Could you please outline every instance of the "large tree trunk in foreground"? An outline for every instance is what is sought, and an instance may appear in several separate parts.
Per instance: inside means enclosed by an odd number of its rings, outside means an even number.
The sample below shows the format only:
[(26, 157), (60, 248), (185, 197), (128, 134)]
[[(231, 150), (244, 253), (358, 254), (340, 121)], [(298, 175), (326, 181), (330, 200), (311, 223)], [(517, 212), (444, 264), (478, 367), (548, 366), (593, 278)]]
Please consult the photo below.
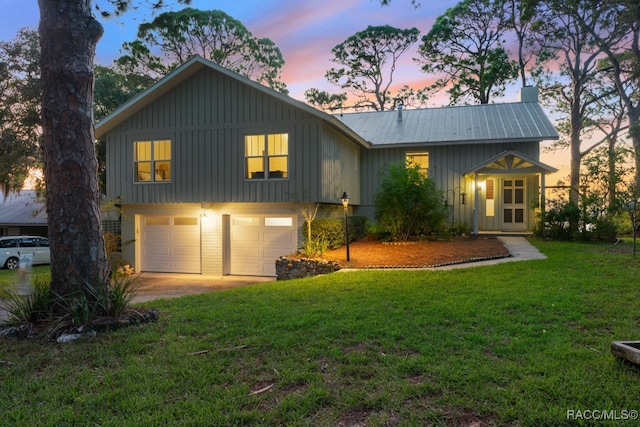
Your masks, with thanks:
[(63, 296), (85, 289), (83, 285), (107, 286), (109, 279), (109, 271), (104, 242), (100, 210), (100, 197), (97, 175), (97, 161), (94, 142), (93, 113), (93, 63), (96, 45), (102, 34), (102, 27), (91, 14), (91, 0), (39, 0), (41, 17), (39, 29), (42, 52), (42, 113), (44, 170), (51, 257), (51, 291)]

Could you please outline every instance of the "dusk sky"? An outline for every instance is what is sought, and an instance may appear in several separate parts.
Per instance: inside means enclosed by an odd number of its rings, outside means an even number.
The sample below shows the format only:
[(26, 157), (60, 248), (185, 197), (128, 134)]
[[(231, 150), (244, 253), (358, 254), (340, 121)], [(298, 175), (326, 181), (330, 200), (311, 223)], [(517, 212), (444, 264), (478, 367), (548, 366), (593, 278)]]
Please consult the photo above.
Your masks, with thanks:
[[(364, 29), (369, 25), (389, 25), (403, 29), (417, 27), (423, 35), (428, 32), (437, 16), (442, 14), (450, 7), (456, 4), (456, 0), (445, 0), (438, 2), (425, 2), (418, 8), (414, 8), (409, 0), (393, 0), (390, 6), (382, 7), (378, 0), (326, 0), (322, 2), (307, 0), (241, 0), (229, 1), (207, 0), (193, 0), (190, 7), (203, 10), (220, 9), (243, 23), (255, 36), (271, 38), (281, 50), (286, 61), (282, 76), (293, 98), (304, 100), (303, 92), (312, 87), (334, 90), (333, 86), (327, 83), (324, 77), (325, 71), (335, 65), (330, 61), (332, 48), (355, 33)], [(123, 43), (135, 39), (138, 26), (153, 19), (152, 13), (148, 10), (139, 9), (130, 11), (122, 16), (100, 20), (106, 31), (97, 47), (96, 64), (109, 65), (120, 56), (120, 49)], [(38, 0), (3, 0), (3, 12), (0, 18), (0, 40), (12, 40), (19, 29), (26, 27), (37, 28), (39, 17)], [(415, 49), (405, 55), (397, 73), (397, 82), (424, 87), (428, 77), (412, 59), (415, 55)], [(185, 6), (175, 5), (168, 9), (177, 10)]]
[[(430, 29), (436, 18), (458, 2), (454, 0), (423, 1), (420, 7), (414, 8), (409, 0), (393, 0), (390, 6), (382, 7), (378, 0), (326, 0), (322, 2), (315, 0), (238, 0), (228, 1), (206, 0), (192, 0), (190, 7), (203, 10), (219, 9), (242, 22), (254, 36), (271, 38), (280, 49), (286, 61), (282, 76), (293, 98), (304, 101), (304, 91), (313, 87), (335, 93), (338, 88), (326, 82), (324, 75), (327, 69), (336, 65), (330, 61), (332, 48), (357, 32), (365, 29), (369, 25), (389, 25), (403, 29), (417, 27), (424, 36)], [(128, 11), (124, 16), (100, 20), (104, 28), (104, 34), (97, 47), (96, 64), (109, 65), (121, 55), (120, 50), (123, 43), (135, 39), (138, 26), (153, 19), (151, 11), (141, 9)], [(14, 39), (18, 30), (25, 27), (37, 28), (39, 17), (38, 0), (2, 0), (3, 12), (0, 16), (0, 40), (7, 41)], [(414, 49), (406, 54), (396, 72), (394, 80), (401, 85), (408, 84), (415, 87), (424, 87), (432, 78), (422, 72), (413, 59), (416, 55), (417, 44)], [(545, 155), (540, 159), (558, 168), (566, 168), (568, 161)], [(511, 102), (517, 100), (517, 87), (513, 86), (503, 98), (494, 102)], [(445, 97), (436, 97), (429, 101), (429, 106), (440, 106), (447, 101)], [(179, 10), (185, 6), (175, 5), (165, 10)]]

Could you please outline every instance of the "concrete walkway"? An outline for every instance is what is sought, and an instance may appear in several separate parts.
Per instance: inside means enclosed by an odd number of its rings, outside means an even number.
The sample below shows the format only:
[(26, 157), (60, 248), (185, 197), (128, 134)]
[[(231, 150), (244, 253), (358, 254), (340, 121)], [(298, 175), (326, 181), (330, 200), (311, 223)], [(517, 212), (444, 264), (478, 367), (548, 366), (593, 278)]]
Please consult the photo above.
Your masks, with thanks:
[[(211, 292), (273, 281), (275, 277), (237, 276), (204, 276), (196, 274), (147, 273), (143, 273), (136, 279), (137, 293), (133, 303), (145, 302), (160, 299)], [(513, 256), (510, 257), (430, 268), (427, 270), (446, 270), (473, 267), (484, 265), (492, 265), (507, 262), (546, 259), (545, 255), (541, 253), (523, 237), (499, 236), (498, 239), (502, 241)], [(7, 314), (1, 305), (7, 301), (0, 301), (0, 321), (6, 318)], [(340, 271), (356, 271), (354, 269)]]
[(431, 268), (431, 270), (448, 270), (456, 268), (465, 268), (486, 265), (493, 265), (508, 262), (546, 259), (547, 257), (543, 254), (527, 240), (523, 237), (515, 236), (498, 236), (497, 238), (504, 244), (511, 254), (511, 257), (500, 258), (491, 260), (480, 261), (461, 264), (457, 264), (446, 266)]

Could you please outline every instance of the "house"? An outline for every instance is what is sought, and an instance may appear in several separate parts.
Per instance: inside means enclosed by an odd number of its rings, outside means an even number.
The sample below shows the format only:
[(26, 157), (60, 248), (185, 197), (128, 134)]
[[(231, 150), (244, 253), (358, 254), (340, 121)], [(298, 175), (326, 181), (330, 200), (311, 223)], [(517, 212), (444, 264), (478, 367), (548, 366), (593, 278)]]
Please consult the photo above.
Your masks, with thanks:
[[(13, 192), (6, 195), (6, 197), (0, 189), (0, 236), (15, 236), (19, 235), (48, 236), (48, 226), (45, 200), (43, 195), (39, 195), (36, 190), (28, 189), (24, 189), (18, 192)], [(121, 223), (118, 210), (112, 206), (103, 206), (101, 210), (103, 229), (106, 232), (110, 232), (116, 234), (120, 234), (120, 227)]]
[(43, 200), (38, 197), (36, 190), (23, 190), (4, 195), (0, 190), (0, 236), (26, 235), (43, 236), (47, 236), (47, 232), (48, 228), (47, 223), (46, 208)]
[(123, 256), (139, 271), (198, 273), (208, 275), (275, 275), (275, 259), (296, 251), (302, 241), (300, 234), (303, 219), (295, 212), (299, 202), (312, 202), (334, 207), (337, 215), (342, 212), (340, 197), (345, 191), (350, 195), (350, 214), (372, 216), (379, 169), (388, 163), (411, 160), (421, 165), (446, 194), (452, 221), (472, 224), (475, 232), (487, 230), (530, 231), (534, 221), (533, 201), (539, 199), (545, 174), (556, 170), (539, 162), (540, 141), (559, 137), (531, 92), (520, 103), (330, 115), (196, 56), (101, 120), (96, 126), (96, 137), (107, 142), (107, 197), (122, 202), (122, 242), (135, 241), (123, 248)]

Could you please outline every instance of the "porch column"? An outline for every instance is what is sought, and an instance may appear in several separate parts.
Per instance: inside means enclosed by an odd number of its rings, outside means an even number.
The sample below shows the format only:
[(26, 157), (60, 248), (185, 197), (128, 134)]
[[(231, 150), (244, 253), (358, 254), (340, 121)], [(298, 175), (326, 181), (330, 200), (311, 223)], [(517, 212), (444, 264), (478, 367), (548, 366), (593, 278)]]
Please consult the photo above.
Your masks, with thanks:
[(478, 175), (477, 171), (474, 175), (474, 202), (473, 225), (473, 234), (478, 236), (479, 232), (479, 222), (480, 200), (480, 192), (478, 180)]

